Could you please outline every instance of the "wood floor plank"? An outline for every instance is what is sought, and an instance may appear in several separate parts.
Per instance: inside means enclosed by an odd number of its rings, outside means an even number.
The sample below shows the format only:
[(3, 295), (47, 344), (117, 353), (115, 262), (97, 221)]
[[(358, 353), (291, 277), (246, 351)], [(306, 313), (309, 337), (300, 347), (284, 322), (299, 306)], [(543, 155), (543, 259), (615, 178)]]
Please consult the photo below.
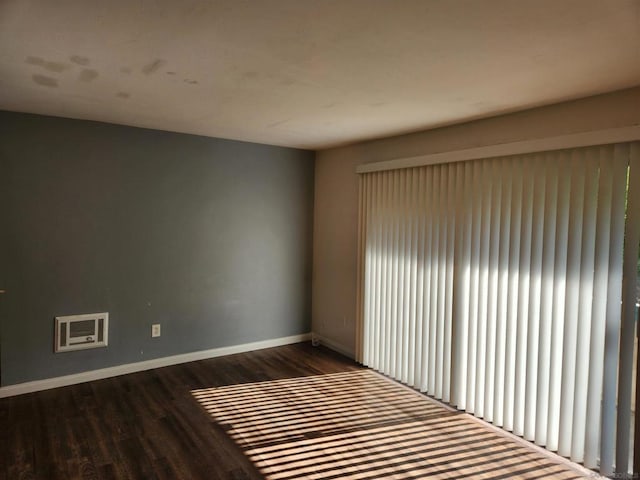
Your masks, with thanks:
[(500, 478), (563, 479), (583, 478), (584, 474), (547, 455), (503, 435), (460, 412), (450, 410), (329, 350), (298, 344), (184, 364), (0, 400), (0, 479), (165, 480), (237, 480), (360, 479), (375, 480), (386, 478), (496, 479)]

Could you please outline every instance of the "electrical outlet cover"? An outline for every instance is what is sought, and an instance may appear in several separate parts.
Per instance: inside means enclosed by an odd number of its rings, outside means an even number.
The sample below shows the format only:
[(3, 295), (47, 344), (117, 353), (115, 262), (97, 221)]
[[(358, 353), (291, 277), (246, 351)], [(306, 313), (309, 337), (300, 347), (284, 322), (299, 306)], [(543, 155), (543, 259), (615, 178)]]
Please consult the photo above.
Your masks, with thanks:
[(161, 325), (159, 324), (153, 324), (152, 327), (152, 331), (151, 336), (154, 337), (160, 337), (161, 335)]

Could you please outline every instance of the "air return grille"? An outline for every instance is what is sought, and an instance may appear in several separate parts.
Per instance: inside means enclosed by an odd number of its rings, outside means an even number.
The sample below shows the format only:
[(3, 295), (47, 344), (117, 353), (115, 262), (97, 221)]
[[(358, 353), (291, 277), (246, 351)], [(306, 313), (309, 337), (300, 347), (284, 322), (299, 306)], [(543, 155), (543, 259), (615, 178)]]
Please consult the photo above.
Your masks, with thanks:
[(89, 314), (55, 317), (55, 352), (60, 352), (108, 346), (108, 312)]

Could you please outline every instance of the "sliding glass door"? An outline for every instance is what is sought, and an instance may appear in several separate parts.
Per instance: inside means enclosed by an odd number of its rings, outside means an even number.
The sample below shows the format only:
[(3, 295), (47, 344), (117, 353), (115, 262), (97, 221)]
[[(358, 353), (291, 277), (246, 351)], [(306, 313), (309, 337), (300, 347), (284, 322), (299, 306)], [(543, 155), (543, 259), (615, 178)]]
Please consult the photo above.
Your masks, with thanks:
[(617, 462), (619, 472), (626, 474), (630, 435), (638, 245), (640, 234), (640, 143), (635, 142), (367, 173), (360, 176), (360, 203), (359, 360), (366, 365), (562, 455), (609, 475)]

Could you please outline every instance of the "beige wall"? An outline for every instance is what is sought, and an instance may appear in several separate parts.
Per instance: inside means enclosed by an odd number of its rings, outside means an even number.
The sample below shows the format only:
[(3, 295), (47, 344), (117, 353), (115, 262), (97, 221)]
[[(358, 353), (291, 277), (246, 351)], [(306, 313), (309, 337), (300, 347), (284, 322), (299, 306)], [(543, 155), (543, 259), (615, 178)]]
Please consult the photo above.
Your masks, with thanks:
[(640, 87), (617, 92), (452, 126), (321, 151), (316, 154), (312, 318), (313, 330), (331, 345), (348, 353), (354, 352), (355, 345), (357, 223), (357, 177), (355, 170), (359, 164), (469, 148), (640, 124)]

